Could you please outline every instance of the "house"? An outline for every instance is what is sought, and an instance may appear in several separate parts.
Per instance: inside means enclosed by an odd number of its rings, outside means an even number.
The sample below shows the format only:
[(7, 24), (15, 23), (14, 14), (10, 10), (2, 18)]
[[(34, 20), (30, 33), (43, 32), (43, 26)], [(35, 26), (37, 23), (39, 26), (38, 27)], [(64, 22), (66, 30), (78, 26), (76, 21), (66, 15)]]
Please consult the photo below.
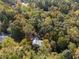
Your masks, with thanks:
[(32, 45), (35, 46), (36, 45), (40, 47), (41, 46), (42, 46), (43, 41), (39, 39), (40, 38), (36, 36), (31, 39), (32, 41)]

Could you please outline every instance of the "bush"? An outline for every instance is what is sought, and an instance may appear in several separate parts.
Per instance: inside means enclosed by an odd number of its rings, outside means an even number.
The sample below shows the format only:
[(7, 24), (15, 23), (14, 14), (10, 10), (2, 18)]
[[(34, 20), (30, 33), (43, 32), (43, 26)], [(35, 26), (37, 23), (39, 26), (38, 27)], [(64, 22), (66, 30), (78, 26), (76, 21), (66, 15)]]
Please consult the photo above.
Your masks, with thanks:
[(6, 37), (1, 43), (2, 47), (8, 47), (17, 46), (18, 44), (14, 41), (15, 40), (10, 37)]
[(18, 47), (18, 49), (15, 47), (5, 47), (7, 48), (2, 48), (4, 49), (0, 50), (0, 59), (22, 59), (23, 55), (21, 51), (21, 49), (20, 51)]
[(77, 47), (75, 43), (70, 42), (68, 46), (68, 49), (74, 53), (76, 49), (76, 47)]
[(64, 50), (62, 53), (62, 54), (65, 58), (66, 59), (73, 59), (73, 56), (70, 50)]
[(66, 49), (69, 42), (69, 39), (64, 37), (59, 37), (58, 41), (57, 42), (58, 47), (57, 48), (61, 51), (65, 50)]

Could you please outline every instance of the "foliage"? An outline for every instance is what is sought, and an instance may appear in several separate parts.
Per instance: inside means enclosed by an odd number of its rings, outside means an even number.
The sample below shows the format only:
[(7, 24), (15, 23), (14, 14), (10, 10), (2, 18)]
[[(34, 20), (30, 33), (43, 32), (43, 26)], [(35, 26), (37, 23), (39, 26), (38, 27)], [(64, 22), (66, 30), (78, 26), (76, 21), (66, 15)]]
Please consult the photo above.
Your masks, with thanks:
[[(24, 0), (24, 3), (20, 2), (21, 3), (15, 3), (15, 0), (3, 0), (5, 1), (0, 0), (0, 33), (4, 33), (4, 35), (5, 36), (9, 36), (7, 37), (1, 41), (0, 42), (0, 59), (75, 59), (73, 58), (77, 59), (78, 58), (79, 36), (79, 4), (78, 0)], [(33, 48), (32, 43), (32, 39), (35, 37), (37, 37), (43, 41), (42, 46), (38, 48), (38, 52), (36, 52)], [(13, 9), (12, 5), (13, 6), (15, 7)], [(14, 3), (16, 5), (13, 5)], [(1, 36), (3, 36), (3, 35), (0, 35)], [(6, 2), (8, 3), (5, 3)], [(25, 3), (26, 2), (28, 3)]]
[(9, 37), (6, 37), (1, 44), (2, 44), (2, 47), (9, 47), (16, 46), (18, 44), (16, 43), (15, 43), (13, 39)]
[(76, 44), (75, 44), (71, 42), (70, 42), (68, 46), (69, 49), (74, 53), (76, 49)]

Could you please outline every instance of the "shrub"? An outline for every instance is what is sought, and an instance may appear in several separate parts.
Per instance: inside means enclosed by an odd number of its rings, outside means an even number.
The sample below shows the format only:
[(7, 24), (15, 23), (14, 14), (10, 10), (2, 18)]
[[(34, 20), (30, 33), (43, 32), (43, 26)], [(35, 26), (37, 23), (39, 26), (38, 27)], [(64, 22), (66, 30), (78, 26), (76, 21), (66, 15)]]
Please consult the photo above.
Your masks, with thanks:
[(70, 50), (64, 50), (62, 53), (62, 54), (65, 58), (66, 59), (73, 59), (73, 56)]
[(70, 42), (68, 46), (68, 49), (74, 53), (76, 49), (76, 47), (77, 47), (75, 43)]
[(15, 40), (10, 37), (6, 37), (1, 43), (2, 47), (10, 47), (18, 45), (15, 41), (13, 41)]

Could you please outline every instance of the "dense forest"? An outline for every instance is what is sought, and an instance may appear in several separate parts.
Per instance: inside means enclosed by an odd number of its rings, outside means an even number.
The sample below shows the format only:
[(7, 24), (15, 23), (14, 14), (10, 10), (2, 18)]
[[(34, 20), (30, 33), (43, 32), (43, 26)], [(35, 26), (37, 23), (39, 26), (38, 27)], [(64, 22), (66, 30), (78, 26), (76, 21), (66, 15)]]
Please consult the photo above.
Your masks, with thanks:
[[(0, 36), (1, 38), (1, 33), (5, 34), (3, 39), (0, 38), (0, 59), (79, 59), (79, 0), (0, 0)], [(32, 44), (34, 39), (32, 38), (38, 39), (36, 40), (41, 41), (41, 45), (37, 44), (34, 45)]]

